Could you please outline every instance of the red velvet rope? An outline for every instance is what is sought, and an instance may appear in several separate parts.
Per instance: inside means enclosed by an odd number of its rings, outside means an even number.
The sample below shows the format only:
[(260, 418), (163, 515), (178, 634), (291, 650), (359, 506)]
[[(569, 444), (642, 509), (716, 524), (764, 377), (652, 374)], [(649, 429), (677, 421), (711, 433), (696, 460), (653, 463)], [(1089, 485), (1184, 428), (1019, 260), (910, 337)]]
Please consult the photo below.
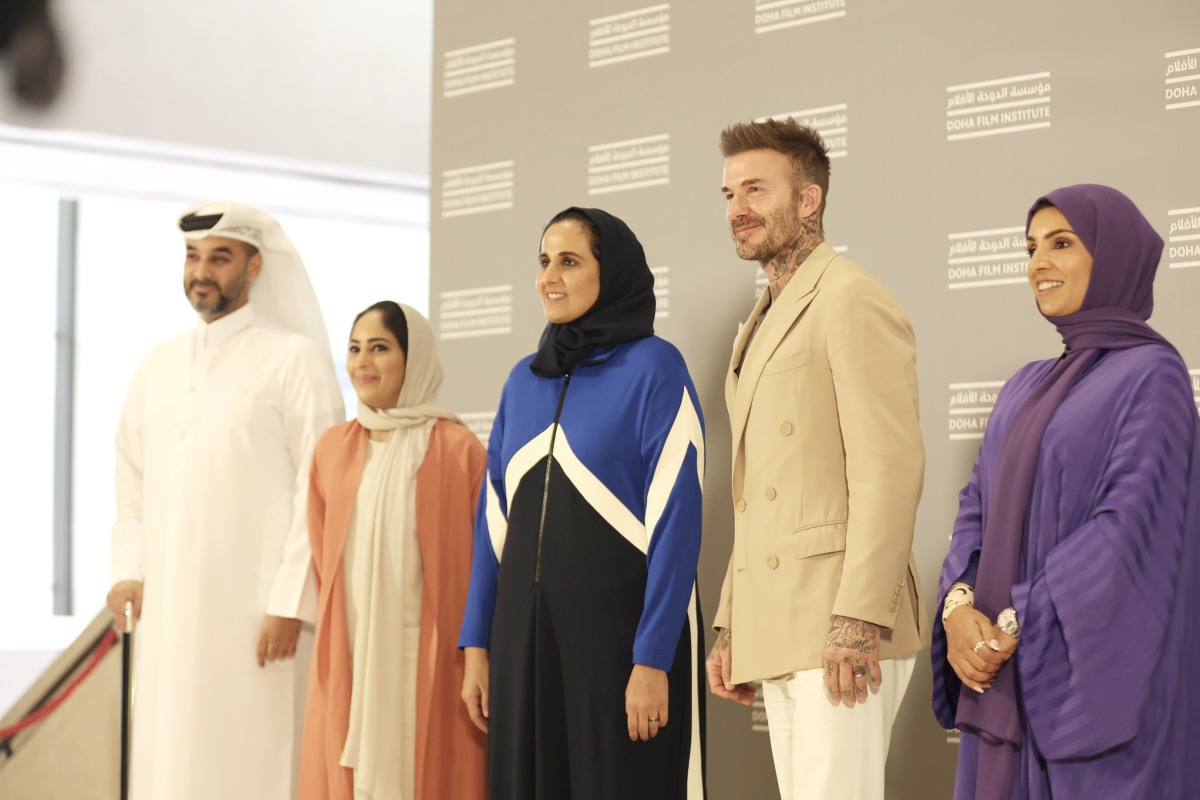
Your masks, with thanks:
[(60, 706), (96, 668), (106, 653), (115, 644), (117, 637), (117, 631), (110, 629), (97, 645), (88, 663), (84, 668), (60, 693), (16, 724), (5, 728), (0, 728), (0, 740), (6, 740), (40, 722)]

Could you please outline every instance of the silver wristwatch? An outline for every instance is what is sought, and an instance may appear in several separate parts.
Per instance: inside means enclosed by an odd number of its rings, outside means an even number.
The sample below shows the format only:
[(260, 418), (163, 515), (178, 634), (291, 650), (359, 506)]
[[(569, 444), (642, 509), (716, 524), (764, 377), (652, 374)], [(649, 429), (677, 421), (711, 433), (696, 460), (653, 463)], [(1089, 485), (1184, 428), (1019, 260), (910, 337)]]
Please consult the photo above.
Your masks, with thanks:
[(1020, 628), (1014, 608), (1008, 607), (1001, 611), (997, 619), (996, 625), (1002, 632), (1015, 639), (1019, 639), (1020, 635)]

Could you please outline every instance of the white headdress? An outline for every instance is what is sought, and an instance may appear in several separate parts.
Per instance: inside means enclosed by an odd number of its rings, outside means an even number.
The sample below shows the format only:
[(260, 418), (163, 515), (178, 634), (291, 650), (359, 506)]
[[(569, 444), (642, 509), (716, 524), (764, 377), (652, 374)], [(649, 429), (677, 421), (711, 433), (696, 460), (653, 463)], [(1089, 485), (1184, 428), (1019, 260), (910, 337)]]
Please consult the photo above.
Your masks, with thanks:
[(311, 339), (326, 353), (330, 353), (329, 338), (317, 298), (300, 256), (277, 221), (269, 215), (254, 208), (227, 201), (196, 203), (181, 214), (178, 223), (185, 239), (194, 240), (217, 236), (241, 241), (256, 247), (263, 256), (263, 268), (251, 286), (250, 298), (257, 314), (265, 319)]

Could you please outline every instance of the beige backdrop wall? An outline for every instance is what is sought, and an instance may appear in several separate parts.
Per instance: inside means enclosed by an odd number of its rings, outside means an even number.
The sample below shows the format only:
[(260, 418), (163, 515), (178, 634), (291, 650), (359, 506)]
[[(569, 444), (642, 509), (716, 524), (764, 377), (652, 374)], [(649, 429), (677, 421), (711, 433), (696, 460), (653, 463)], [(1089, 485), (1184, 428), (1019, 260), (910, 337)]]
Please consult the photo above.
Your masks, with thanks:
[[(1059, 353), (1057, 334), (1037, 313), (1024, 279), (1023, 216), (1032, 199), (1051, 188), (1074, 182), (1105, 182), (1128, 192), (1168, 242), (1158, 280), (1156, 324), (1200, 368), (1200, 144), (1200, 6), (1193, 0), (972, 3), (863, 0), (715, 0), (711, 2), (436, 0), (431, 193), (432, 312), (448, 374), (442, 397), (486, 437), (503, 382), (514, 361), (533, 350), (544, 322), (533, 288), (540, 228), (553, 213), (569, 205), (599, 206), (624, 218), (641, 237), (657, 279), (658, 333), (680, 347), (695, 378), (707, 420), (708, 462), (700, 580), (704, 609), (712, 615), (730, 546), (729, 436), (721, 388), (732, 338), (762, 285), (757, 265), (737, 260), (725, 228), (717, 134), (729, 122), (792, 113), (823, 131), (833, 153), (833, 171), (826, 223), (828, 241), (876, 272), (906, 306), (917, 330), (927, 472), (915, 543), (925, 591), (932, 597), (958, 500), (999, 385), (1023, 363)], [(895, 731), (888, 773), (889, 797), (921, 800), (951, 795), (957, 737), (937, 726), (930, 711), (929, 665), (922, 660)], [(776, 796), (762, 710), (709, 701), (707, 786), (715, 800)]]

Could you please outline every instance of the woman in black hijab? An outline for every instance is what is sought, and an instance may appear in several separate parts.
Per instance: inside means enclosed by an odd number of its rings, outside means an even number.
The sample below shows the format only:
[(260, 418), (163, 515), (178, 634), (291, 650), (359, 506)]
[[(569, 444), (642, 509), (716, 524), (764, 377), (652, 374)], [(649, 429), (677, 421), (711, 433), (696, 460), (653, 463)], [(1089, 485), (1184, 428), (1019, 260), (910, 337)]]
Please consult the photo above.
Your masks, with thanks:
[(675, 347), (653, 335), (655, 304), (652, 276), (637, 238), (623, 221), (598, 209), (569, 208), (554, 217), (543, 232), (536, 285), (548, 322), (536, 353), (520, 361), (507, 379), (490, 439), (487, 477), (480, 501), (468, 604), (459, 643), (467, 652), (463, 697), (477, 726), (489, 732), (489, 796), (493, 798), (594, 798), (664, 800), (704, 798), (700, 629), (695, 579), (700, 542), (704, 445), (700, 406), (684, 361)]

